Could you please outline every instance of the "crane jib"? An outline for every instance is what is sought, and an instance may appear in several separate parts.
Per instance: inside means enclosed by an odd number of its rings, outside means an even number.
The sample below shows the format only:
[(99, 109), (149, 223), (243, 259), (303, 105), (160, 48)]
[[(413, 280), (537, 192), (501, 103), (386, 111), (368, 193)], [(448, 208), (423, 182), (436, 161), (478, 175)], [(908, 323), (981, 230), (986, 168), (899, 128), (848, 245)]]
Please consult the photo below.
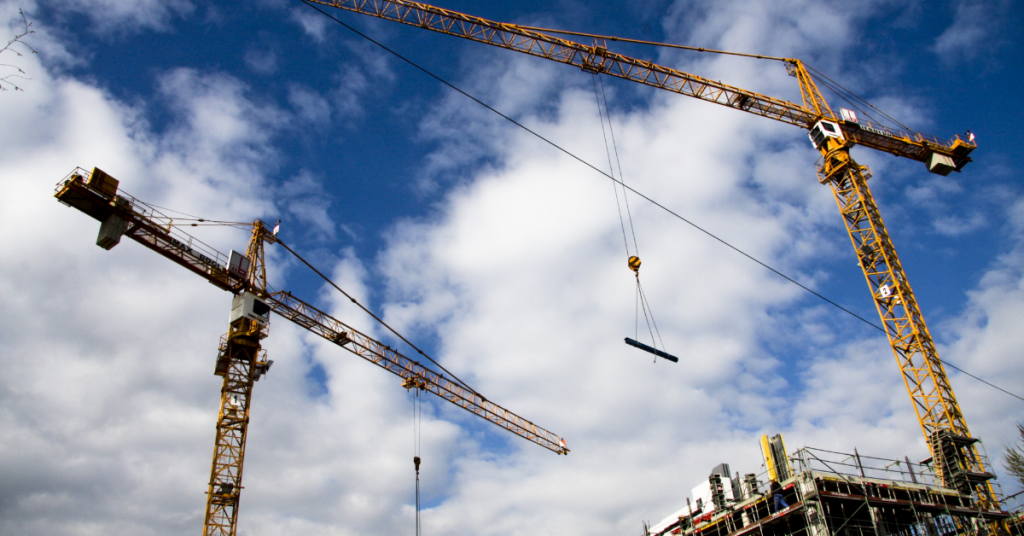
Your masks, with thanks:
[[(403, 378), (421, 380), (426, 390), (512, 433), (558, 454), (567, 454), (569, 450), (559, 436), (484, 398), (477, 392), (447, 379), (441, 374), (418, 363), (284, 291), (276, 292), (262, 284), (248, 283), (248, 288), (261, 296), (274, 312), (290, 321)], [(87, 172), (77, 167), (58, 184), (54, 196), (61, 202), (103, 222), (115, 216), (125, 221), (125, 225), (118, 228), (127, 236), (202, 277), (223, 290), (234, 292), (247, 281), (228, 270), (229, 257), (173, 226), (172, 220), (145, 203), (113, 187), (105, 189), (86, 182)], [(253, 224), (255, 240), (270, 241), (272, 236), (267, 233), (256, 233), (255, 229), (264, 225), (258, 221)], [(92, 175), (109, 178), (98, 169)]]
[[(820, 119), (833, 119), (832, 113), (809, 73), (799, 60), (787, 60), (787, 70), (800, 81), (804, 101), (802, 105), (733, 86), (644, 60), (609, 51), (606, 46), (583, 44), (526, 27), (494, 21), (408, 0), (308, 0), (308, 2), (371, 16), (579, 67), (588, 72), (604, 74), (691, 97), (804, 128), (810, 128)], [(936, 154), (951, 157), (957, 171), (972, 160), (966, 155), (977, 146), (972, 141), (959, 139), (948, 141), (912, 132), (893, 132), (884, 128), (853, 124), (851, 128), (861, 127), (865, 132), (849, 137), (857, 144), (899, 156), (927, 163)]]
[(167, 237), (171, 245), (179, 249), (183, 252), (195, 257), (200, 261), (212, 268), (217, 269), (223, 269), (217, 262), (203, 254), (195, 251), (193, 248), (172, 237)]

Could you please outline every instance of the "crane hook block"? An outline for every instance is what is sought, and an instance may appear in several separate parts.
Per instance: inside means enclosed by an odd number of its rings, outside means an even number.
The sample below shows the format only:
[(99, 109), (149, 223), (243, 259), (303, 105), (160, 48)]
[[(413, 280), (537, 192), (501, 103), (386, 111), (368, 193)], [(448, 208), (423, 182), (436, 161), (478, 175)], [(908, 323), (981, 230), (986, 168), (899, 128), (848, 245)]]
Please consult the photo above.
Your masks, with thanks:
[(627, 337), (625, 340), (626, 344), (640, 349), (672, 362), (679, 362), (678, 358), (672, 355)]
[(641, 260), (636, 256), (630, 256), (628, 260), (628, 265), (634, 272), (638, 273), (641, 264)]

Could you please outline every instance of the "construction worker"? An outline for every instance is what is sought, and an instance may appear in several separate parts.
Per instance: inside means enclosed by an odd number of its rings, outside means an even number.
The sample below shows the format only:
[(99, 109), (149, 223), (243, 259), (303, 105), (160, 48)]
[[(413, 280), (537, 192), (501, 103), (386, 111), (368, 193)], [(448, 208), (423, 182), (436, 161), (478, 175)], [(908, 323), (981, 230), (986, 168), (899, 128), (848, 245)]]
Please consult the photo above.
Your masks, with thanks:
[(782, 486), (774, 479), (770, 481), (770, 489), (774, 499), (775, 514), (783, 508), (788, 508), (789, 506), (785, 500), (783, 494)]

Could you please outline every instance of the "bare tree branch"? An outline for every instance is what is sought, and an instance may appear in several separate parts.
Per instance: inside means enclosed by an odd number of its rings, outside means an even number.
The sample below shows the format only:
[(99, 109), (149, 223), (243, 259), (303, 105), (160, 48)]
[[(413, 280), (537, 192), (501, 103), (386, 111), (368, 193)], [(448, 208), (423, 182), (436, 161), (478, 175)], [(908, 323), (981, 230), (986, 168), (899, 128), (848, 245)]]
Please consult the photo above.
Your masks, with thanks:
[[(2, 48), (0, 48), (0, 55), (9, 52), (14, 54), (18, 57), (24, 56), (19, 49), (35, 54), (37, 53), (35, 49), (23, 39), (36, 32), (30, 28), (33, 23), (29, 21), (21, 9), (19, 7), (19, 14), (22, 20), (23, 31), (15, 36)], [(16, 79), (30, 80), (31, 79), (23, 75), (27, 73), (15, 65), (9, 64), (0, 64), (0, 68), (14, 69), (18, 72), (0, 76), (0, 91), (7, 91), (9, 87), (17, 91), (24, 91), (16, 83), (11, 80)]]
[(1017, 426), (1020, 436), (1020, 445), (1016, 447), (1009, 447), (1004, 454), (1003, 464), (1009, 473), (1024, 486), (1024, 425), (1018, 424)]

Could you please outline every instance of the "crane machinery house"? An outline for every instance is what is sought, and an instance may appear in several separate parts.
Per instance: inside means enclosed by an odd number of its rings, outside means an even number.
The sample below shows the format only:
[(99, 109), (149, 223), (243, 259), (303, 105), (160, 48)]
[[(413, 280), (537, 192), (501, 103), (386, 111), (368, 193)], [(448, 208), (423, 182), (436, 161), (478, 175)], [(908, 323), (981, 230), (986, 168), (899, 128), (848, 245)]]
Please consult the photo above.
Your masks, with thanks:
[(263, 326), (268, 325), (271, 307), (253, 293), (247, 291), (233, 297), (229, 321), (232, 323), (241, 318), (253, 320)]

